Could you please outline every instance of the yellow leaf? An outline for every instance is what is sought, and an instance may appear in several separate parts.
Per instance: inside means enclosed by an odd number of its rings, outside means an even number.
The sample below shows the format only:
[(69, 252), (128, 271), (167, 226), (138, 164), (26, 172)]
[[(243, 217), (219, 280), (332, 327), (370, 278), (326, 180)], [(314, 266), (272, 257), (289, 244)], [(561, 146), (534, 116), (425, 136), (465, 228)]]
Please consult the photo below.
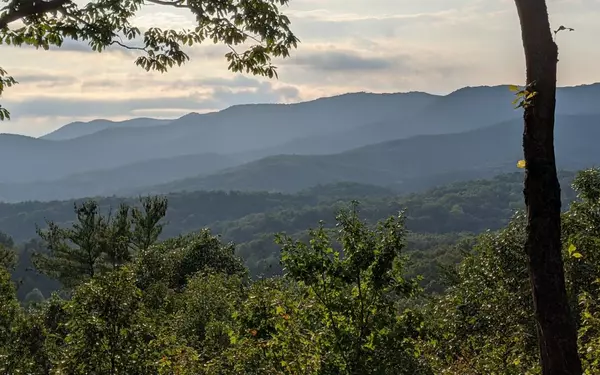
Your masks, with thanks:
[(515, 85), (509, 85), (509, 90), (513, 92), (517, 92), (519, 91), (519, 87)]
[(528, 100), (533, 98), (533, 97), (537, 96), (537, 92), (533, 92), (528, 94), (526, 99)]
[(517, 163), (517, 167), (521, 169), (522, 169), (526, 167), (526, 163), (525, 160), (519, 160)]
[(578, 259), (583, 257), (581, 253), (577, 252), (574, 252), (572, 255), (573, 257)]
[(571, 254), (577, 250), (576, 246), (574, 244), (570, 244), (569, 249), (568, 247), (568, 252)]

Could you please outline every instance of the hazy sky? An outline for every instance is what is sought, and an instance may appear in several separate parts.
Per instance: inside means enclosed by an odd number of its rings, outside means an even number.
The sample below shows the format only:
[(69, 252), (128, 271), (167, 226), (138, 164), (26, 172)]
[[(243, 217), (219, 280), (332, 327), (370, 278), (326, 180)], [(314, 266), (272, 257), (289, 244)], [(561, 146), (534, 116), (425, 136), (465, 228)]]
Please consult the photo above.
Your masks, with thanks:
[[(13, 121), (0, 123), (0, 132), (39, 135), (72, 121), (98, 118), (121, 119), (143, 116), (174, 118), (192, 111), (201, 112), (221, 109), (233, 104), (264, 102), (293, 102), (352, 91), (391, 92), (416, 91), (447, 93), (463, 86), (521, 83), (524, 79), (523, 59), (518, 21), (513, 0), (291, 0), (286, 12), (301, 43), (290, 59), (278, 61), (280, 78), (272, 81), (229, 73), (223, 54), (227, 51), (214, 45), (201, 46), (189, 51), (192, 61), (165, 74), (144, 71), (133, 64), (136, 55), (118, 50), (97, 54), (75, 43), (67, 43), (62, 50), (45, 51), (26, 48), (0, 47), (0, 64), (21, 83), (8, 90), (0, 101), (12, 111)], [(600, 32), (600, 0), (549, 0), (552, 27), (563, 25), (577, 29), (574, 33), (560, 33), (558, 39), (560, 51), (559, 86), (600, 82), (600, 48), (596, 42)], [(147, 6), (134, 23), (138, 26), (180, 27), (192, 24), (193, 19), (186, 12), (159, 6)]]

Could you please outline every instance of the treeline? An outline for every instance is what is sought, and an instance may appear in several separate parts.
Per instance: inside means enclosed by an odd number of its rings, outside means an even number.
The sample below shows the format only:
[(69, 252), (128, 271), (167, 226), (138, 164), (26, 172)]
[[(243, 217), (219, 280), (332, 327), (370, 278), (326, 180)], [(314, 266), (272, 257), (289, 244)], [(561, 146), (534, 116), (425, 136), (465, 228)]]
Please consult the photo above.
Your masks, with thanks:
[[(347, 183), (319, 186), (296, 194), (233, 192), (216, 191), (168, 194), (169, 208), (166, 218), (168, 224), (164, 230), (161, 238), (167, 238), (209, 227), (221, 234), (238, 243), (246, 241), (250, 236), (237, 237), (236, 232), (256, 234), (276, 232), (280, 230), (295, 231), (305, 229), (320, 220), (332, 222), (340, 208), (355, 199), (360, 200), (362, 216), (370, 220), (377, 220), (383, 217), (396, 214), (399, 210), (406, 209), (408, 229), (419, 232), (440, 233), (467, 231), (476, 232), (489, 229), (496, 229), (506, 224), (508, 219), (516, 209), (523, 207), (522, 190), (523, 173), (514, 173), (499, 176), (489, 180), (477, 180), (446, 185), (417, 194), (399, 196), (390, 190), (376, 186)], [(46, 219), (61, 224), (73, 223), (73, 201), (56, 201), (51, 202), (26, 202), (14, 204), (0, 203), (0, 231), (8, 233), (18, 244), (37, 237), (35, 229), (37, 225), (44, 227)], [(106, 213), (124, 203), (133, 206), (137, 205), (138, 198), (94, 198), (102, 212)], [(561, 179), (565, 201), (571, 201), (575, 196), (569, 186), (574, 176), (573, 172), (562, 172)], [(82, 199), (74, 201), (78, 206), (87, 200)]]
[[(100, 215), (92, 202), (79, 208), (76, 226), (52, 225), (39, 232), (47, 250), (33, 253), (33, 263), (38, 271), (61, 282), (63, 289), (45, 301), (30, 300), (23, 306), (15, 296), (15, 286), (5, 268), (0, 273), (0, 369), (1, 373), (56, 374), (176, 374), (467, 374), (540, 374), (535, 322), (523, 246), (525, 222), (519, 213), (502, 230), (480, 234), (476, 239), (461, 241), (454, 247), (463, 257), (458, 265), (448, 264), (444, 269), (440, 294), (424, 294), (418, 278), (408, 273), (407, 232), (404, 214), (392, 216), (372, 226), (359, 215), (356, 204), (337, 215), (335, 230), (316, 223), (300, 241), (284, 234), (277, 237), (284, 276), (252, 280), (232, 246), (206, 230), (162, 241), (160, 237), (164, 199), (148, 198), (137, 208), (124, 206), (111, 217)], [(579, 197), (564, 214), (562, 233), (568, 292), (579, 333), (580, 354), (587, 374), (599, 373), (600, 349), (600, 289), (596, 281), (600, 278), (600, 170), (591, 170), (581, 173), (573, 182)], [(14, 264), (14, 255), (4, 247), (2, 258), (8, 268)]]
[[(479, 180), (457, 183), (440, 187), (421, 193), (400, 197), (394, 196), (366, 197), (360, 200), (360, 214), (363, 219), (372, 224), (383, 218), (404, 210), (409, 253), (417, 249), (420, 261), (419, 270), (430, 269), (424, 275), (428, 282), (436, 278), (435, 268), (438, 262), (435, 253), (462, 238), (468, 233), (476, 234), (488, 230), (495, 230), (505, 226), (516, 211), (524, 207), (522, 195), (522, 185), (523, 177), (521, 173), (500, 175), (490, 180)], [(281, 231), (299, 238), (306, 238), (307, 229), (313, 227), (322, 219), (327, 227), (335, 225), (335, 218), (338, 212), (347, 207), (349, 201), (344, 199), (353, 195), (347, 194), (342, 198), (322, 199), (320, 204), (296, 208), (292, 206), (251, 214), (238, 219), (213, 223), (209, 225), (215, 232), (238, 244), (238, 255), (242, 257), (254, 274), (274, 275), (280, 273), (279, 258), (279, 249), (273, 242), (274, 236)], [(570, 185), (575, 174), (571, 172), (562, 172), (560, 176), (563, 189), (563, 200), (568, 203), (574, 200), (576, 195)], [(428, 264), (421, 263), (428, 259)]]
[[(253, 277), (267, 277), (282, 274), (279, 247), (273, 242), (276, 234), (282, 232), (297, 238), (307, 239), (308, 230), (323, 220), (326, 227), (334, 227), (336, 215), (354, 199), (359, 199), (361, 203), (359, 207), (361, 218), (372, 224), (383, 218), (405, 210), (407, 252), (413, 254), (408, 273), (424, 275), (423, 286), (428, 286), (428, 290), (439, 290), (439, 264), (451, 259), (457, 261), (460, 257), (449, 248), (458, 241), (489, 229), (494, 230), (506, 225), (516, 210), (522, 207), (522, 173), (495, 176), (492, 180), (478, 180), (442, 186), (423, 193), (399, 197), (392, 192), (381, 187), (349, 183), (321, 186), (293, 195), (272, 193), (212, 192), (195, 192), (168, 196), (169, 208), (164, 219), (165, 225), (159, 237), (161, 240), (192, 232), (205, 227), (222, 236), (223, 241), (236, 243), (236, 255), (242, 258)], [(74, 216), (72, 202), (28, 202), (19, 204), (4, 205), (0, 209), (0, 228), (19, 241), (35, 238), (19, 244), (20, 260), (13, 274), (22, 282), (18, 297), (22, 299), (36, 287), (46, 296), (57, 288), (56, 284), (31, 271), (32, 267), (31, 254), (43, 247), (35, 231), (36, 225), (45, 229), (47, 219), (60, 226), (71, 226)], [(106, 214), (123, 204), (140, 208), (138, 199), (103, 198), (95, 200), (98, 214)], [(567, 202), (573, 200), (575, 195), (570, 186), (574, 173), (564, 171), (561, 175), (564, 197)], [(86, 200), (75, 201), (77, 207), (84, 205)]]

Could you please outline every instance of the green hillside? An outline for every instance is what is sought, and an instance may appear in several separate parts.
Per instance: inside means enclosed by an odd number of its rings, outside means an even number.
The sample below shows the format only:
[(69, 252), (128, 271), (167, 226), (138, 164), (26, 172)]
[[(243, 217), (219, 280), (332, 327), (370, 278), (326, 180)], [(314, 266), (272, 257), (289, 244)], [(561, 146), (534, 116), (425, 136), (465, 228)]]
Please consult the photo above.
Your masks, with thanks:
[[(503, 227), (517, 210), (522, 207), (522, 173), (510, 173), (487, 180), (476, 180), (437, 187), (424, 192), (401, 196), (381, 187), (348, 183), (320, 186), (296, 194), (236, 192), (202, 192), (168, 194), (169, 206), (166, 217), (166, 225), (161, 237), (164, 239), (199, 230), (206, 227), (237, 245), (237, 254), (242, 257), (253, 275), (268, 275), (280, 273), (279, 248), (274, 242), (275, 234), (282, 232), (304, 239), (307, 230), (323, 219), (325, 226), (332, 227), (339, 211), (347, 207), (352, 200), (359, 200), (360, 216), (371, 223), (405, 210), (407, 228), (410, 232), (408, 250), (417, 254), (414, 258), (415, 270), (425, 274), (430, 282), (435, 279), (437, 258), (456, 257), (449, 247), (457, 241), (488, 229), (494, 230)], [(51, 220), (62, 226), (69, 226), (75, 218), (73, 201), (31, 202), (0, 205), (0, 228), (20, 244), (36, 237), (36, 225), (45, 228), (45, 220)], [(136, 205), (136, 200), (119, 198), (98, 198), (97, 202), (105, 214), (117, 208), (121, 202)], [(573, 200), (575, 195), (569, 186), (574, 176), (573, 172), (561, 172), (561, 180), (565, 202)], [(29, 247), (40, 247), (35, 243), (29, 243)]]
[[(513, 211), (522, 205), (522, 173), (518, 172), (498, 176), (489, 180), (474, 180), (437, 187), (424, 192), (401, 196), (391, 190), (376, 186), (353, 183), (342, 183), (318, 186), (293, 194), (258, 192), (244, 192), (204, 191), (168, 194), (169, 206), (166, 218), (168, 222), (163, 235), (170, 237), (209, 226), (233, 241), (244, 242), (250, 238), (248, 233), (259, 235), (283, 230), (291, 232), (304, 229), (320, 220), (332, 221), (337, 211), (355, 199), (360, 200), (363, 217), (376, 220), (407, 208), (408, 228), (420, 232), (442, 233), (460, 231), (478, 232), (490, 228), (497, 228), (505, 224)], [(0, 203), (0, 230), (12, 236), (18, 243), (35, 237), (35, 225), (44, 226), (46, 219), (61, 224), (68, 224), (74, 219), (73, 204), (81, 201), (26, 202), (13, 204)], [(121, 202), (135, 204), (137, 198), (95, 198), (104, 212), (117, 208)], [(563, 189), (567, 199), (572, 198), (572, 191), (567, 187), (574, 173), (563, 172)]]
[[(405, 210), (407, 229), (413, 233), (409, 238), (419, 238), (427, 243), (441, 236), (447, 245), (447, 236), (453, 237), (460, 233), (480, 233), (489, 229), (494, 230), (505, 226), (516, 211), (524, 207), (522, 195), (522, 181), (523, 177), (521, 173), (513, 173), (498, 176), (492, 179), (468, 181), (438, 187), (422, 193), (417, 193), (404, 196), (387, 196), (367, 198), (360, 201), (360, 216), (371, 223)], [(348, 207), (348, 200), (331, 200), (316, 205), (297, 208), (290, 206), (266, 212), (254, 213), (238, 219), (213, 223), (210, 227), (225, 238), (239, 244), (238, 251), (249, 267), (257, 272), (272, 273), (279, 273), (278, 260), (279, 248), (273, 242), (276, 233), (283, 232), (297, 236), (302, 236), (307, 228), (313, 227), (322, 219), (326, 225), (333, 225), (337, 214), (340, 210)], [(576, 197), (570, 185), (574, 177), (573, 172), (561, 172), (560, 176), (565, 206)], [(418, 251), (426, 248), (433, 250), (430, 245), (413, 248)]]
[[(47, 252), (40, 241), (31, 241), (18, 246), (18, 261), (13, 269), (8, 247), (14, 247), (9, 237), (0, 235), (0, 262), (11, 267), (15, 288), (10, 279), (11, 275), (2, 270), (3, 293), (9, 295), (10, 309), (22, 306), (30, 314), (27, 319), (8, 322), (19, 328), (18, 335), (29, 341), (54, 340), (45, 345), (51, 348), (69, 346), (72, 335), (65, 338), (64, 344), (53, 335), (63, 329), (75, 330), (86, 339), (100, 325), (113, 335), (115, 325), (124, 320), (119, 335), (128, 335), (128, 326), (139, 330), (154, 322), (170, 322), (186, 344), (186, 333), (203, 349), (204, 343), (231, 345), (231, 330), (222, 325), (207, 325), (207, 319), (230, 319), (245, 324), (236, 339), (259, 343), (257, 354), (263, 353), (262, 329), (284, 329), (294, 341), (298, 332), (311, 332), (306, 337), (307, 348), (322, 330), (311, 318), (336, 297), (335, 308), (349, 320), (359, 314), (362, 305), (354, 301), (362, 298), (371, 305), (373, 298), (380, 298), (372, 314), (389, 314), (386, 321), (412, 325), (408, 333), (438, 369), (447, 361), (454, 367), (455, 359), (434, 356), (437, 343), (448, 337), (459, 344), (461, 351), (482, 353), (472, 346), (471, 337), (502, 344), (502, 353), (535, 336), (535, 326), (527, 309), (531, 298), (524, 252), (522, 251), (524, 216), (512, 216), (522, 206), (522, 172), (441, 186), (422, 193), (400, 196), (380, 187), (345, 183), (321, 186), (292, 195), (274, 193), (222, 193), (222, 192), (175, 194), (170, 213), (169, 231), (182, 232), (198, 219), (185, 213), (204, 205), (202, 221), (221, 219), (208, 225), (224, 235), (222, 239), (205, 230), (156, 242), (154, 226), (140, 227), (154, 210), (136, 211), (104, 225), (95, 223), (96, 214), (79, 216), (80, 229), (67, 230), (68, 222), (57, 223), (62, 229), (51, 230), (42, 236), (57, 248), (69, 249), (68, 256), (56, 251)], [(598, 299), (591, 281), (599, 277), (595, 255), (598, 230), (588, 225), (598, 217), (598, 192), (600, 191), (600, 171), (588, 170), (575, 184), (582, 199), (571, 205), (563, 216), (563, 238), (575, 241), (576, 257), (566, 250), (564, 259), (569, 292), (581, 291), (584, 301), (582, 316), (591, 314), (587, 306)], [(67, 214), (65, 202), (32, 203), (4, 206), (14, 218), (17, 216), (31, 219), (24, 207), (33, 211), (30, 213), (49, 217)], [(64, 302), (59, 297), (47, 298), (61, 285), (47, 276), (55, 275), (65, 285), (74, 285), (75, 293)], [(560, 173), (565, 203), (574, 200), (575, 194), (569, 187), (575, 175), (569, 171)], [(334, 219), (339, 208), (348, 207), (348, 199), (363, 198), (357, 212), (350, 210)], [(381, 295), (373, 292), (379, 281), (391, 286)], [(455, 332), (471, 332), (477, 323), (485, 328), (465, 338)], [(96, 260), (84, 256), (89, 249), (101, 249)], [(406, 207), (406, 225), (393, 214)], [(273, 243), (274, 232), (287, 232), (277, 245)], [(116, 198), (99, 200), (106, 207), (120, 202)], [(326, 224), (318, 231), (310, 231), (322, 217)], [(164, 200), (152, 199), (144, 202), (150, 207), (152, 201), (164, 208)], [(127, 233), (117, 232), (125, 216)], [(137, 314), (159, 310), (155, 318)], [(87, 323), (75, 327), (73, 316)], [(534, 367), (535, 359), (529, 360), (523, 368)], [(143, 248), (140, 241), (153, 237)], [(149, 330), (138, 335), (152, 338)], [(284, 278), (273, 277), (285, 269)], [(321, 289), (311, 295), (309, 287)], [(407, 296), (398, 301), (397, 292)], [(29, 269), (35, 264), (38, 274)]]

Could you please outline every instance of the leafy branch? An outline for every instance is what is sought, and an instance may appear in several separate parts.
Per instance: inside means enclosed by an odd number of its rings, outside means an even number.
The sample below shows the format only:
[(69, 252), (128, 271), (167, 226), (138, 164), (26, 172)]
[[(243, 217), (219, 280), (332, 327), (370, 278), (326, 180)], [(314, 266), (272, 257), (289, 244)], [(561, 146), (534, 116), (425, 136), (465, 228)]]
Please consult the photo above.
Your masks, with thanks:
[[(9, 76), (8, 76), (6, 71), (0, 67), (0, 97), (6, 87), (10, 87), (18, 83), (13, 77)], [(8, 121), (10, 118), (10, 114), (6, 108), (3, 108), (0, 104), (0, 121), (7, 119)]]
[[(539, 94), (535, 90), (535, 86), (536, 82), (532, 81), (523, 88), (521, 88), (515, 85), (510, 85), (509, 90), (515, 93), (515, 98), (512, 102), (516, 109), (520, 108), (527, 109), (533, 106), (533, 99)], [(517, 168), (521, 169), (525, 169), (527, 165), (525, 160), (519, 160), (517, 163)]]
[[(100, 52), (112, 45), (142, 52), (141, 56), (137, 56), (134, 63), (147, 71), (154, 70), (163, 73), (175, 65), (180, 66), (191, 59), (184, 49), (208, 41), (227, 46), (231, 51), (224, 56), (229, 64), (228, 69), (234, 72), (244, 72), (271, 78), (277, 77), (276, 67), (270, 62), (273, 57), (287, 58), (300, 41), (291, 31), (289, 18), (280, 12), (280, 8), (288, 4), (288, 0), (125, 0), (94, 0), (80, 6), (71, 0), (27, 1), (12, 0), (0, 10), (0, 44), (18, 46), (27, 45), (48, 50), (50, 46), (61, 47), (65, 39), (86, 42), (93, 51)], [(130, 23), (142, 6), (158, 6), (163, 6), (188, 9), (197, 21), (193, 29), (174, 30), (151, 27), (143, 32)], [(7, 87), (15, 83), (4, 79), (2, 85)], [(239, 52), (235, 47), (243, 44), (246, 49)], [(8, 118), (8, 113), (4, 110), (0, 119)], [(127, 42), (138, 42), (135, 47)], [(19, 26), (9, 27), (19, 21)]]
[(525, 109), (529, 108), (529, 107), (533, 106), (533, 100), (539, 93), (534, 89), (535, 85), (535, 81), (528, 83), (524, 88), (520, 88), (515, 85), (509, 85), (509, 90), (515, 93), (516, 98), (512, 102), (516, 109), (521, 107)]

